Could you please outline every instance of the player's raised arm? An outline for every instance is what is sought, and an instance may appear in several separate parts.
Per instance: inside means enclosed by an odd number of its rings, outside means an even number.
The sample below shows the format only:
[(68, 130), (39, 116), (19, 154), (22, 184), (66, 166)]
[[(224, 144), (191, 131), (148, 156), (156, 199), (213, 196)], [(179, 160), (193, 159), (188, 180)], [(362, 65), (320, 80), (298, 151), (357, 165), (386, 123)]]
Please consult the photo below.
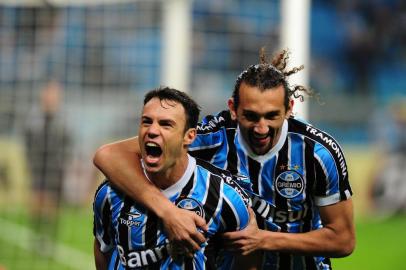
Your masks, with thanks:
[(179, 242), (193, 250), (198, 250), (201, 243), (205, 242), (204, 236), (198, 232), (197, 227), (206, 230), (206, 225), (204, 220), (193, 212), (185, 210), (179, 209), (166, 198), (162, 194), (158, 188), (146, 178), (142, 171), (140, 159), (140, 149), (137, 136), (128, 139), (101, 146), (96, 152), (93, 161), (96, 167), (100, 169), (103, 173), (114, 185), (136, 201), (141, 203), (146, 207), (157, 215), (163, 221), (169, 240)]

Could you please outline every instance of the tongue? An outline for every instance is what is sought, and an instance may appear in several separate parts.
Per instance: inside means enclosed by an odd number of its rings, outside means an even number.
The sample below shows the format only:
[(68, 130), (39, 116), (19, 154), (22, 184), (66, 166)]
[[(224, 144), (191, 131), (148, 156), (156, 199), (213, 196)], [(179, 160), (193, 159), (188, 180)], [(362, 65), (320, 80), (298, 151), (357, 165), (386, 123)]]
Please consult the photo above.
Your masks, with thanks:
[(151, 164), (158, 163), (160, 159), (159, 155), (158, 157), (150, 155), (147, 155), (144, 161), (149, 164)]

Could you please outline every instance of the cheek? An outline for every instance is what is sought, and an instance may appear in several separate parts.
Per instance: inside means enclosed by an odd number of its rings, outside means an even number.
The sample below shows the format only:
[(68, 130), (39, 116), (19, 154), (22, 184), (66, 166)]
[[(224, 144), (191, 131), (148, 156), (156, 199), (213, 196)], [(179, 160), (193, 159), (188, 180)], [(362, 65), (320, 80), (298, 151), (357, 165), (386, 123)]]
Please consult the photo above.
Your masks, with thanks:
[(143, 139), (145, 135), (145, 132), (143, 128), (139, 128), (138, 135), (140, 144)]
[(240, 128), (241, 129), (245, 129), (247, 130), (252, 128), (256, 125), (252, 122), (248, 121), (244, 119), (240, 119), (238, 120), (238, 124)]
[(171, 134), (171, 135), (166, 137), (166, 140), (165, 138), (166, 143), (165, 143), (169, 151), (175, 153), (179, 152), (182, 148), (184, 141), (184, 139), (183, 134), (177, 133), (175, 134)]
[(281, 128), (283, 124), (284, 118), (279, 119), (274, 121), (270, 121), (269, 123), (269, 127), (271, 127), (271, 128), (276, 130)]

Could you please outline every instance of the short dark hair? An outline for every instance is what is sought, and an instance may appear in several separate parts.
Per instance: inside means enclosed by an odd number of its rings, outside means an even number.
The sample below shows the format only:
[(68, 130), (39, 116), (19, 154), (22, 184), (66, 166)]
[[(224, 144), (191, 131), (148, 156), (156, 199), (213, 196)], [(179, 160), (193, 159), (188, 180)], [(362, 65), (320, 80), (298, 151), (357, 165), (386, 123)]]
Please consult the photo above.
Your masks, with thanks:
[(240, 101), (239, 90), (242, 83), (252, 86), (258, 87), (262, 91), (263, 91), (283, 85), (285, 94), (284, 101), (285, 108), (288, 109), (289, 105), (289, 101), (292, 96), (303, 100), (303, 95), (297, 92), (303, 91), (310, 95), (311, 91), (302, 86), (298, 85), (291, 87), (288, 82), (287, 77), (303, 69), (303, 66), (293, 68), (292, 70), (286, 71), (285, 70), (289, 56), (288, 50), (283, 50), (275, 55), (270, 63), (267, 61), (264, 48), (261, 48), (260, 53), (260, 63), (255, 65), (251, 65), (238, 76), (234, 88), (232, 96), (233, 98), (235, 109), (238, 107)]
[(144, 106), (148, 102), (153, 98), (157, 97), (161, 100), (167, 100), (174, 101), (180, 103), (183, 107), (185, 111), (186, 121), (185, 127), (185, 131), (190, 128), (196, 128), (198, 121), (199, 117), (200, 109), (199, 105), (190, 97), (185, 93), (176, 89), (171, 88), (167, 87), (159, 87), (147, 93), (144, 98)]

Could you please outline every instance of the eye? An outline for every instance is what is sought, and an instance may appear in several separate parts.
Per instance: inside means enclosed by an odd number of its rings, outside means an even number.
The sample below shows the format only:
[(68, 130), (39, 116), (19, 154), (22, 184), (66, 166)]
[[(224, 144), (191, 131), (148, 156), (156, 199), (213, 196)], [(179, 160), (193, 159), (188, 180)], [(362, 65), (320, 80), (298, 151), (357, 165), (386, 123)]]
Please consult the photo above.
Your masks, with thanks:
[(265, 114), (264, 118), (268, 120), (274, 120), (278, 118), (279, 117), (279, 113), (277, 112), (270, 112), (266, 114)]
[(162, 121), (160, 121), (160, 125), (163, 127), (168, 128), (173, 127), (173, 122), (168, 120), (169, 121), (164, 120)]
[(142, 118), (141, 120), (141, 124), (145, 125), (149, 125), (152, 124), (152, 120), (148, 118)]
[(251, 122), (255, 122), (259, 121), (260, 117), (258, 114), (251, 112), (244, 112), (243, 114), (246, 119)]

